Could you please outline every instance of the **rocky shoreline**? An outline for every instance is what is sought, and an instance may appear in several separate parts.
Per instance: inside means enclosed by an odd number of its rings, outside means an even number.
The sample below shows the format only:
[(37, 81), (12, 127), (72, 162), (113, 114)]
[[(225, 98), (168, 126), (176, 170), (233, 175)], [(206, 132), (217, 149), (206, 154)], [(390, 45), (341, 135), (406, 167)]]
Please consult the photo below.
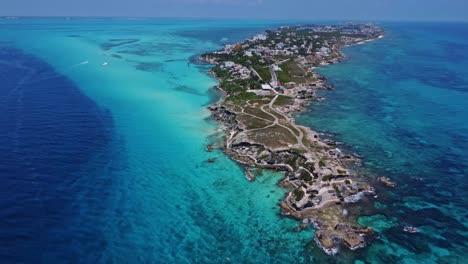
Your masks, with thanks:
[[(232, 100), (242, 92), (234, 93), (224, 86), (230, 86), (215, 68), (211, 73), (218, 78), (219, 83), (217, 87), (222, 93), (221, 99), (209, 107), (213, 118), (221, 124), (226, 136), (224, 150), (227, 155), (246, 168), (246, 177), (250, 180), (255, 178), (248, 168), (260, 168), (284, 171), (286, 176), (279, 184), (289, 191), (280, 204), (281, 214), (301, 221), (298, 228), (302, 230), (312, 225), (316, 231), (314, 239), (322, 250), (328, 254), (336, 254), (341, 243), (352, 250), (365, 247), (367, 243), (366, 237), (375, 233), (370, 227), (360, 227), (357, 223), (357, 217), (348, 213), (347, 204), (357, 202), (364, 197), (375, 195), (373, 187), (360, 180), (351, 168), (360, 164), (361, 160), (356, 155), (348, 154), (338, 148), (332, 140), (321, 140), (319, 134), (309, 128), (297, 125), (291, 115), (305, 110), (310, 103), (324, 99), (316, 95), (318, 90), (333, 89), (333, 86), (327, 84), (327, 79), (312, 71), (307, 76), (307, 81), (278, 91), (248, 88), (246, 92), (250, 94), (241, 100)], [(329, 46), (333, 53), (328, 57), (316, 61), (317, 67), (340, 62), (344, 57), (341, 51), (342, 47), (374, 39), (381, 36), (381, 31), (375, 29), (378, 34), (372, 34), (363, 40), (359, 38), (355, 40)], [(227, 61), (223, 59), (213, 60), (217, 56), (204, 55), (201, 60), (219, 66)], [(304, 68), (299, 57), (292, 56), (291, 60)], [(273, 81), (277, 74), (270, 69)]]

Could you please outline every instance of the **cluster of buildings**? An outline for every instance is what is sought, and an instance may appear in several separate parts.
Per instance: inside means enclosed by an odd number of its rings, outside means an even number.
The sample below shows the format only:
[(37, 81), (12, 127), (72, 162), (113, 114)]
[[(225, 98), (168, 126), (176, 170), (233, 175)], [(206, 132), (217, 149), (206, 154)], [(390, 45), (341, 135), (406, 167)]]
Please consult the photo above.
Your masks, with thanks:
[(228, 44), (224, 45), (224, 49), (220, 51), (215, 52), (215, 54), (231, 54), (233, 52), (237, 52), (246, 47), (244, 47), (240, 44), (236, 43), (238, 44)]
[(228, 71), (232, 77), (240, 79), (247, 79), (251, 77), (252, 71), (248, 68), (247, 67), (240, 64), (238, 64), (232, 61), (225, 61), (224, 63), (220, 65), (220, 68)]
[[(224, 49), (216, 53), (221, 54), (230, 54), (242, 51), (242, 55), (249, 57), (258, 56), (262, 58), (269, 58), (281, 56), (287, 57), (296, 56), (316, 56), (321, 58), (330, 56), (333, 52), (333, 47), (337, 44), (345, 45), (355, 43), (357, 36), (372, 36), (380, 34), (380, 30), (370, 25), (361, 25), (347, 24), (338, 26), (306, 26), (284, 27), (271, 31), (269, 31), (265, 34), (258, 34), (242, 44), (233, 44), (225, 45)], [(338, 33), (333, 36), (328, 35), (331, 33)]]
[[(282, 28), (276, 31), (268, 32), (268, 35), (264, 34), (257, 35), (242, 44), (225, 45), (224, 49), (216, 53), (221, 54), (234, 54), (239, 51), (242, 51), (241, 55), (248, 57), (259, 56), (260, 58), (260, 63), (265, 63), (266, 61), (273, 62), (275, 57), (290, 57), (294, 56), (298, 57), (303, 56), (316, 56), (320, 58), (329, 56), (332, 52), (331, 47), (334, 42), (320, 39), (320, 36), (316, 34), (314, 35), (307, 32), (302, 32), (305, 34), (299, 34), (293, 31), (289, 32), (296, 29)], [(287, 32), (283, 31), (290, 30)]]
[[(277, 65), (283, 63), (286, 59), (294, 58), (299, 63), (303, 69), (312, 70), (316, 67), (325, 64), (338, 62), (340, 57), (338, 47), (353, 44), (372, 38), (375, 38), (383, 34), (382, 30), (374, 26), (365, 24), (346, 24), (344, 25), (329, 26), (313, 25), (306, 25), (283, 27), (269, 31), (263, 34), (259, 34), (240, 44), (231, 44), (225, 45), (223, 50), (213, 53), (221, 56), (218, 58), (209, 56), (205, 59), (209, 62), (214, 63), (220, 59), (224, 60), (220, 67), (227, 70), (235, 79), (248, 79), (252, 74), (259, 75), (252, 69), (264, 68), (271, 65)], [(284, 86), (273, 82), (261, 87), (266, 90), (269, 86), (274, 89)]]
[(273, 31), (269, 31), (267, 38), (261, 37), (255, 37), (250, 40), (251, 45), (249, 46), (254, 52), (260, 55), (281, 56), (306, 56), (315, 55), (321, 57), (325, 57), (330, 56), (333, 52), (333, 47), (337, 44), (346, 45), (358, 42), (360, 37), (367, 38), (371, 36), (376, 37), (382, 34), (382, 30), (371, 25), (367, 24), (344, 24), (346, 25), (328, 26), (319, 26), (315, 25), (309, 26), (305, 26), (283, 27)]
[(286, 89), (284, 85), (279, 81), (271, 81), (268, 83), (262, 84), (261, 86), (262, 90), (270, 90), (283, 93), (285, 90)]

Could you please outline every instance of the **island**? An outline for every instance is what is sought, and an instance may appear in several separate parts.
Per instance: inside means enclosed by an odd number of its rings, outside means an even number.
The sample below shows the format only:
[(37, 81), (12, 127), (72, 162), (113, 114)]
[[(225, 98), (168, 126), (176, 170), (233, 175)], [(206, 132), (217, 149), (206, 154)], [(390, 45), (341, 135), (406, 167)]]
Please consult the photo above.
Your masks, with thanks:
[(357, 222), (357, 217), (349, 213), (348, 205), (357, 202), (367, 195), (375, 195), (373, 188), (356, 173), (353, 167), (361, 162), (357, 154), (349, 154), (337, 147), (336, 142), (329, 139), (322, 139), (320, 134), (307, 127), (297, 125), (292, 117), (293, 114), (303, 111), (312, 101), (323, 100), (317, 93), (320, 89), (334, 89), (324, 77), (315, 72), (316, 67), (340, 62), (345, 56), (340, 50), (346, 46), (363, 43), (382, 37), (384, 33), (381, 28), (371, 24), (357, 24), (350, 23), (341, 25), (301, 25), (285, 26), (264, 32), (240, 43), (226, 45), (219, 51), (203, 54), (201, 60), (214, 66), (210, 72), (218, 79), (219, 83), (216, 88), (222, 93), (221, 99), (209, 107), (214, 118), (220, 122), (225, 133), (224, 152), (246, 169), (246, 177), (250, 180), (255, 180), (255, 172), (260, 169), (271, 169), (285, 171), (285, 177), (278, 183), (288, 191), (280, 205), (281, 214), (300, 220), (299, 228), (306, 228), (311, 225), (315, 228), (315, 241), (327, 254), (336, 254), (340, 245), (343, 244), (352, 250), (366, 246), (368, 235), (375, 234), (371, 228), (360, 226)]

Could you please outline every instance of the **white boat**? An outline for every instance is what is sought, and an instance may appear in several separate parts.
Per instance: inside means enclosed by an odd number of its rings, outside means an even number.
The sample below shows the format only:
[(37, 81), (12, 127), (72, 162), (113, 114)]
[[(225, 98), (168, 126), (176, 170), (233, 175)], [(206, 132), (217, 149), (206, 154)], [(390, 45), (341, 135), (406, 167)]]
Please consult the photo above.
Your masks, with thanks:
[(100, 65), (103, 66), (107, 66), (108, 64), (108, 62), (104, 62)]
[(403, 231), (410, 233), (418, 233), (420, 232), (418, 228), (410, 226), (404, 226)]

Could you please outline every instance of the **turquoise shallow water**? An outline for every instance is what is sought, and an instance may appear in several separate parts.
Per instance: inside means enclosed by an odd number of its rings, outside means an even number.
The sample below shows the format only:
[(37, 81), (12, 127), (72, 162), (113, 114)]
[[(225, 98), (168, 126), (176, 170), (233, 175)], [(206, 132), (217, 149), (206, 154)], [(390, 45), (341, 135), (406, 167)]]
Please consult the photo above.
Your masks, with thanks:
[[(198, 20), (85, 20), (42, 19), (36, 20), (1, 21), (0, 34), (2, 52), (2, 80), (17, 80), (4, 86), (0, 97), (9, 113), (3, 112), (2, 121), (11, 125), (0, 131), (7, 144), (21, 137), (32, 139), (26, 144), (13, 144), (19, 160), (16, 166), (25, 170), (12, 169), (16, 156), (5, 155), (0, 170), (5, 183), (14, 182), (1, 190), (2, 218), (0, 233), (0, 255), (9, 262), (57, 262), (65, 259), (76, 262), (239, 263), (318, 263), (325, 262), (350, 263), (357, 259), (376, 263), (457, 261), (464, 255), (466, 232), (466, 133), (466, 54), (465, 24), (451, 32), (452, 24), (425, 34), (433, 25), (388, 25), (386, 38), (370, 44), (346, 49), (350, 59), (341, 64), (321, 70), (336, 84), (336, 91), (325, 94), (328, 100), (298, 118), (302, 124), (338, 133), (336, 137), (366, 157), (367, 169), (390, 176), (400, 185), (392, 192), (381, 191), (376, 208), (367, 208), (362, 223), (369, 224), (381, 232), (381, 238), (372, 247), (335, 258), (324, 256), (311, 240), (312, 230), (296, 232), (297, 222), (279, 216), (278, 202), (285, 194), (276, 184), (282, 175), (267, 172), (252, 184), (245, 179), (242, 170), (220, 152), (205, 153), (206, 143), (219, 142), (221, 135), (216, 124), (210, 120), (206, 106), (218, 98), (211, 88), (216, 81), (206, 74), (209, 66), (186, 64), (201, 53), (219, 48), (223, 42), (237, 41), (282, 22)], [(411, 236), (401, 233), (401, 224), (419, 225), (424, 232)], [(41, 118), (41, 122), (29, 122), (30, 112)], [(411, 176), (425, 177), (424, 184), (412, 181)], [(206, 159), (217, 157), (216, 164), (207, 164)], [(48, 129), (52, 127), (63, 129), (53, 134)], [(24, 102), (35, 102), (34, 109)], [(9, 153), (8, 144), (2, 153)]]
[[(59, 218), (47, 227), (40, 244), (27, 242), (35, 239), (21, 236), (20, 231), (4, 233), (2, 242), (11, 241), (7, 247), (2, 247), (2, 255), (13, 261), (19, 260), (52, 262), (64, 259), (87, 262), (101, 261), (134, 262), (156, 261), (162, 263), (279, 262), (295, 259), (311, 260), (312, 250), (307, 245), (312, 236), (311, 232), (295, 233), (296, 222), (279, 216), (277, 203), (283, 196), (283, 191), (275, 185), (281, 175), (267, 173), (253, 184), (244, 179), (242, 170), (220, 152), (205, 153), (205, 144), (219, 141), (220, 134), (215, 123), (210, 120), (206, 106), (218, 96), (211, 90), (216, 81), (206, 74), (207, 66), (187, 65), (188, 60), (203, 52), (219, 48), (222, 41), (241, 39), (266, 28), (266, 24), (245, 22), (189, 21), (27, 20), (13, 22), (3, 22), (1, 36), (5, 46), (14, 47), (51, 65), (55, 73), (33, 74), (31, 83), (64, 75), (86, 96), (92, 99), (100, 110), (109, 112), (112, 119), (111, 126), (104, 126), (113, 131), (105, 149), (90, 149), (86, 160), (77, 165), (81, 170), (70, 188), (65, 177), (59, 177), (53, 183), (45, 184), (39, 191), (45, 193), (56, 184), (66, 190), (70, 201), (66, 201), (53, 217)], [(49, 208), (47, 203), (34, 204), (28, 208), (23, 200), (17, 200), (10, 206), (19, 212), (33, 209), (38, 212)], [(32, 86), (19, 83), (7, 99), (14, 104), (23, 92), (28, 93)], [(205, 161), (212, 156), (218, 161), (212, 165)], [(199, 38), (192, 34), (200, 30), (206, 35)], [(44, 177), (35, 177), (38, 182), (46, 181)], [(33, 214), (24, 221), (35, 221)], [(32, 195), (33, 199), (41, 199), (41, 195)], [(209, 38), (211, 29), (215, 34)], [(26, 177), (26, 172), (17, 177)], [(47, 219), (48, 214), (40, 214)], [(29, 232), (26, 227), (21, 232)], [(55, 173), (48, 170), (47, 175)]]

